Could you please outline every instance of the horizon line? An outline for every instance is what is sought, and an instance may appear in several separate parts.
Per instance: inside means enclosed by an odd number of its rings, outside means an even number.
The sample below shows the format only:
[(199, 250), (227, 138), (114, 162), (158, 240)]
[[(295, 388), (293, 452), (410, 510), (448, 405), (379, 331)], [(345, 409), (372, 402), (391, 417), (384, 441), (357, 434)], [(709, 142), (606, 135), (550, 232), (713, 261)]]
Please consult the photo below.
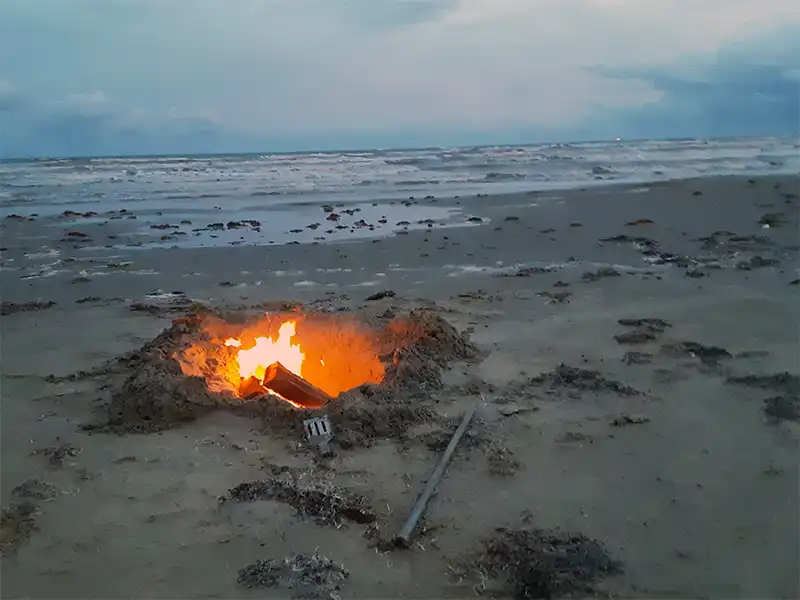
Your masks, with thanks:
[(772, 135), (727, 135), (723, 136), (697, 136), (621, 138), (588, 139), (565, 141), (538, 141), (448, 145), (444, 146), (434, 145), (388, 147), (344, 147), (326, 150), (308, 149), (285, 151), (274, 150), (262, 151), (181, 152), (80, 155), (37, 155), (0, 157), (0, 162), (14, 162), (62, 160), (118, 159), (139, 158), (167, 158), (184, 156), (188, 158), (209, 157), (242, 156), (304, 155), (313, 154), (332, 154), (370, 152), (394, 152), (432, 150), (449, 150), (459, 148), (526, 147), (541, 145), (550, 145), (609, 144), (618, 143), (623, 144), (656, 141), (672, 142), (691, 141), (699, 141), (753, 140), (760, 139), (791, 140), (792, 136), (785, 137)]

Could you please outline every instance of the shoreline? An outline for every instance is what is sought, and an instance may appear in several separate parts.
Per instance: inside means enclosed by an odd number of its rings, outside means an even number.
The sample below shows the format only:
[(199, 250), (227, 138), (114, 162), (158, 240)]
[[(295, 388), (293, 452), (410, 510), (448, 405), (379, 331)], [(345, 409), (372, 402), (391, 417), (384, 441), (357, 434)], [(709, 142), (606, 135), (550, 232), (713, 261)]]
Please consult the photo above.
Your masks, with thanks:
[[(1, 198), (0, 217), (16, 210), (23, 213), (31, 202), (49, 207), (38, 212), (57, 213), (59, 206), (85, 213), (103, 205), (106, 210), (127, 208), (140, 214), (168, 205), (213, 212), (222, 200), (227, 211), (261, 213), (275, 209), (295, 210), (309, 203), (342, 202), (349, 205), (400, 202), (409, 196), (420, 198), (435, 195), (443, 197), (524, 193), (531, 190), (559, 192), (584, 187), (624, 184), (641, 185), (721, 174), (752, 176), (789, 175), (800, 169), (797, 154), (790, 140), (774, 138), (739, 138), (723, 140), (631, 141), (606, 143), (546, 144), (407, 150), (387, 150), (347, 153), (258, 156), (195, 157), (87, 159), (21, 163), (22, 167), (0, 161)], [(260, 204), (267, 198), (271, 206)]]
[[(464, 216), (482, 219), (469, 227), (427, 226), (398, 235), (389, 221), (373, 239), (196, 248), (83, 248), (41, 221), (2, 222), (2, 376), (3, 406), (2, 505), (15, 506), (21, 484), (32, 479), (52, 486), (52, 494), (33, 500), (39, 513), (32, 528), (3, 559), (4, 590), (10, 597), (113, 596), (146, 586), (153, 597), (229, 597), (251, 593), (237, 587), (237, 572), (255, 561), (318, 549), (351, 572), (341, 594), (353, 598), (466, 596), (485, 581), (448, 577), (451, 565), (473, 556), (498, 527), (554, 529), (599, 540), (624, 571), (596, 582), (597, 592), (622, 597), (796, 597), (799, 559), (796, 458), (800, 436), (797, 359), (798, 297), (800, 290), (800, 176), (723, 176), (652, 184), (627, 184), (567, 192), (459, 198)], [(162, 433), (117, 436), (80, 430), (103, 408), (112, 379), (68, 379), (71, 373), (96, 368), (148, 343), (198, 301), (218, 309), (261, 311), (279, 301), (297, 302), (314, 314), (378, 318), (420, 309), (433, 312), (467, 335), (483, 354), (476, 362), (453, 361), (442, 373), (442, 386), (399, 397), (450, 420), (485, 395), (470, 442), (459, 448), (425, 516), (428, 535), (409, 551), (383, 555), (370, 546), (362, 526), (324, 527), (276, 501), (260, 501), (221, 506), (218, 499), (243, 482), (266, 479), (274, 469), (325, 479), (368, 498), (382, 531), (397, 530), (439, 455), (434, 437), (448, 433), (433, 421), (414, 425), (402, 442), (378, 435), (369, 446), (337, 447), (337, 459), (321, 465), (293, 431), (222, 410)], [(76, 449), (55, 466), (38, 450), (66, 444)], [(588, 384), (557, 384), (582, 369), (595, 374)], [(353, 426), (333, 415), (334, 426), (346, 435)], [(502, 581), (491, 580), (489, 591), (505, 593)], [(412, 216), (421, 204), (397, 207)], [(644, 319), (666, 325), (629, 325)], [(100, 240), (100, 226), (86, 233)]]
[[(426, 200), (425, 196), (431, 196), (438, 201), (446, 201), (458, 199), (491, 198), (502, 198), (530, 194), (588, 192), (619, 188), (648, 187), (673, 184), (724, 180), (728, 179), (745, 181), (749, 179), (770, 180), (790, 179), (796, 175), (796, 171), (772, 168), (741, 173), (716, 173), (686, 177), (680, 176), (663, 179), (656, 177), (630, 180), (606, 179), (566, 182), (554, 182), (554, 187), (546, 186), (538, 188), (528, 185), (520, 185), (519, 189), (495, 192), (491, 191), (468, 192), (461, 194), (435, 196), (433, 188), (422, 188), (416, 192), (412, 188), (386, 196), (367, 196), (356, 198), (344, 199), (342, 206), (377, 203), (390, 205), (404, 202), (408, 200)], [(321, 205), (325, 196), (336, 198), (336, 192), (306, 192), (297, 194), (298, 198), (305, 197), (314, 199), (275, 202), (275, 209), (268, 207), (250, 207), (254, 210), (280, 210), (293, 207), (317, 207)], [(8, 211), (17, 208), (17, 214), (25, 217), (42, 215), (27, 213), (23, 214), (22, 205), (12, 205), (2, 204), (1, 219), (16, 213)], [(253, 198), (264, 197), (278, 199), (291, 198), (291, 195), (273, 194), (253, 194)], [(195, 199), (209, 199), (224, 200), (225, 196), (209, 195), (200, 195)], [(181, 195), (172, 198), (167, 197), (162, 200), (192, 199), (194, 197)], [(56, 216), (61, 213), (55, 212), (51, 216)], [(103, 204), (99, 199), (95, 204)]]
[[(251, 245), (271, 247), (295, 243), (310, 244), (348, 242), (390, 237), (400, 232), (426, 231), (430, 226), (458, 228), (482, 223), (469, 221), (477, 215), (491, 213), (493, 204), (508, 206), (511, 201), (533, 199), (513, 206), (520, 209), (534, 206), (537, 201), (552, 201), (575, 202), (586, 196), (601, 199), (615, 193), (634, 194), (646, 193), (653, 189), (689, 187), (693, 185), (745, 183), (758, 180), (768, 184), (796, 180), (790, 175), (772, 175), (755, 178), (743, 175), (717, 175), (710, 177), (643, 183), (617, 182), (594, 186), (455, 197), (434, 197), (362, 201), (349, 203), (302, 202), (302, 211), (293, 211), (285, 205), (237, 213), (221, 209), (211, 212), (200, 213), (179, 210), (139, 212), (127, 209), (84, 213), (67, 210), (57, 214), (42, 216), (32, 210), (28, 214), (12, 213), (0, 219), (7, 231), (9, 225), (35, 222), (45, 226), (63, 226), (65, 233), (83, 228), (89, 232), (88, 238), (97, 235), (107, 240), (103, 247), (117, 249), (200, 248)], [(289, 219), (262, 234), (262, 226), (270, 224), (275, 214), (287, 214)], [(75, 239), (83, 248), (91, 248), (86, 239)], [(325, 220), (333, 213), (336, 221)], [(127, 236), (123, 242), (118, 241), (123, 234)], [(191, 236), (202, 236), (200, 240), (193, 240)], [(227, 238), (216, 242), (222, 234)], [(108, 232), (98, 228), (108, 226)]]
[[(457, 148), (465, 148), (484, 149), (498, 147), (498, 144), (481, 144), (477, 145), (458, 145), (451, 147), (433, 146), (386, 148), (337, 148), (325, 150), (316, 149), (264, 152), (193, 154), (141, 154), (119, 155), (22, 157), (0, 158), (0, 161), (19, 162), (87, 160), (95, 159), (104, 160), (194, 158), (222, 158), (271, 156), (284, 155), (299, 155), (361, 153), (395, 151), (401, 152), (414, 151), (439, 151)], [(717, 137), (689, 138), (685, 137), (671, 138), (635, 138), (625, 139), (623, 143), (663, 142), (716, 142), (735, 141), (745, 139), (764, 139), (788, 141), (795, 141), (794, 137), (767, 136), (766, 138), (755, 138), (736, 136), (719, 136)], [(598, 139), (594, 140), (575, 140), (563, 142), (523, 142), (502, 144), (509, 147), (529, 147), (612, 143), (619, 140), (609, 139)]]
[[(527, 194), (463, 199), (464, 214), (482, 220), (477, 224), (462, 221), (467, 227), (420, 226), (410, 230), (388, 224), (372, 237), (297, 244), (214, 246), (192, 248), (158, 247), (87, 247), (83, 239), (58, 241), (57, 222), (2, 221), (5, 251), (1, 253), (5, 295), (12, 300), (45, 297), (50, 282), (69, 283), (68, 296), (91, 296), (91, 287), (103, 289), (123, 281), (119, 291), (134, 290), (152, 279), (153, 289), (182, 288), (201, 290), (229, 281), (252, 290), (265, 285), (314, 288), (330, 284), (326, 272), (341, 273), (361, 248), (370, 250), (358, 259), (363, 277), (348, 284), (407, 285), (411, 273), (424, 278), (437, 269), (462, 270), (462, 274), (497, 271), (562, 264), (578, 269), (585, 264), (600, 264), (630, 270), (653, 270), (653, 262), (632, 244), (599, 241), (616, 235), (650, 236), (654, 226), (662, 251), (673, 251), (698, 238), (720, 230), (766, 234), (779, 243), (797, 249), (791, 223), (765, 231), (758, 223), (759, 217), (774, 212), (795, 210), (794, 189), (800, 190), (800, 178), (766, 178), (750, 185), (751, 178), (701, 179), (650, 187), (647, 192), (633, 193), (637, 186), (627, 186), (598, 193), (576, 191), (556, 197)], [(752, 193), (772, 195), (773, 202), (760, 201), (748, 208), (749, 215), (743, 222), (741, 210), (728, 211), (724, 195), (754, 189)], [(625, 223), (642, 217), (656, 221), (652, 226), (629, 227)], [(90, 238), (112, 232), (85, 226), (79, 230)], [(702, 255), (702, 243), (692, 242), (692, 253)], [(700, 187), (714, 196), (710, 202), (706, 195), (694, 196)], [(403, 207), (409, 216), (414, 214), (416, 204)], [(226, 270), (225, 263), (246, 265)], [(234, 290), (218, 290), (224, 299)], [(786, 275), (790, 281), (799, 275), (790, 270)], [(126, 274), (139, 275), (135, 283)], [(262, 268), (247, 267), (264, 261)], [(696, 205), (701, 214), (692, 217)], [(313, 277), (323, 280), (312, 286)]]

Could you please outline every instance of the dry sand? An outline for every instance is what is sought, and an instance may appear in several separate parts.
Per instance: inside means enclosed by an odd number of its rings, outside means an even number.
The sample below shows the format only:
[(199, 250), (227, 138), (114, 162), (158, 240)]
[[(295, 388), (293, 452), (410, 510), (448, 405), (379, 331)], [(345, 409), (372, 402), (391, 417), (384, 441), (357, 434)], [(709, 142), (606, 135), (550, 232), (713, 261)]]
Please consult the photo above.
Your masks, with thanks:
[[(468, 567), (497, 528), (542, 528), (598, 540), (622, 570), (608, 568), (591, 587), (617, 597), (798, 598), (798, 291), (798, 178), (720, 178), (644, 186), (429, 201), (460, 208), (470, 227), (439, 227), (347, 243), (190, 249), (106, 247), (64, 235), (76, 230), (92, 239), (127, 235), (122, 222), (5, 219), (2, 225), (2, 409), (3, 597), (287, 597), (297, 565), (316, 564), (325, 577), (299, 582), (317, 591), (339, 590), (343, 597), (449, 597), (515, 592), (490, 570)], [(335, 458), (319, 461), (294, 430), (269, 428), (258, 418), (219, 410), (184, 426), (156, 433), (120, 435), (83, 431), (107, 398), (102, 379), (60, 378), (104, 363), (153, 339), (194, 300), (219, 308), (249, 306), (276, 300), (297, 301), (330, 311), (433, 309), (482, 349), (481, 360), (450, 363), (440, 389), (424, 388), (403, 400), (431, 408), (439, 417), (410, 428), (405, 439), (379, 439), (338, 449)], [(425, 514), (423, 533), (409, 550), (388, 552), (376, 541), (398, 530), (440, 454), (451, 423), (482, 394), (487, 399)], [(375, 523), (319, 522), (281, 478), (353, 493), (370, 506)], [(259, 479), (280, 487), (282, 498), (241, 502), (219, 502), (236, 486)], [(282, 558), (317, 551), (335, 562), (302, 557), (286, 566)], [(366, 302), (368, 295), (391, 289), (396, 295)], [(265, 579), (278, 587), (247, 588)], [(408, 221), (415, 222), (415, 204), (408, 203)], [(570, 545), (590, 554), (577, 536)]]

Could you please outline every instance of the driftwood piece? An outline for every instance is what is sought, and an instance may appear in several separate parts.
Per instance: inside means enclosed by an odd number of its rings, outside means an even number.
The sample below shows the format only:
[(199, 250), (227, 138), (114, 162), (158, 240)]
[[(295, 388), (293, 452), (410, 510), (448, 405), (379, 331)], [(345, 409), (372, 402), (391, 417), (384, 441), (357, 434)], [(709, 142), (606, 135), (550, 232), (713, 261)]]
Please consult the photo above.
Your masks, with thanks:
[(262, 383), (265, 388), (278, 394), (298, 406), (307, 409), (319, 409), (327, 405), (333, 398), (306, 380), (285, 368), (279, 361), (267, 367)]
[(485, 401), (482, 393), (480, 398), (464, 415), (461, 422), (452, 437), (436, 468), (428, 480), (424, 489), (418, 497), (410, 515), (404, 524), (400, 532), (394, 539), (395, 545), (402, 548), (408, 548), (411, 536), (431, 497), (445, 472), (449, 462), (460, 440), (469, 426), (480, 403)]

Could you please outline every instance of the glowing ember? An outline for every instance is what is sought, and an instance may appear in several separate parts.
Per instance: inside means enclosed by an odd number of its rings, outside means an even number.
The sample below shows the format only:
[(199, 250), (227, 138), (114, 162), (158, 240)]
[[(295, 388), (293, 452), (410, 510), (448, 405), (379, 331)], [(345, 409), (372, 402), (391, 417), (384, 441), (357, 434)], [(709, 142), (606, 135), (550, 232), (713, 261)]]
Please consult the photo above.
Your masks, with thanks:
[(293, 344), (291, 340), (296, 335), (296, 321), (287, 321), (280, 326), (277, 339), (269, 337), (256, 337), (254, 346), (247, 349), (241, 349), (242, 344), (238, 339), (230, 338), (225, 341), (225, 345), (240, 348), (237, 357), (240, 377), (244, 380), (250, 377), (254, 377), (259, 380), (263, 380), (267, 368), (274, 363), (279, 362), (288, 370), (302, 378), (302, 367), (305, 355), (298, 344)]

